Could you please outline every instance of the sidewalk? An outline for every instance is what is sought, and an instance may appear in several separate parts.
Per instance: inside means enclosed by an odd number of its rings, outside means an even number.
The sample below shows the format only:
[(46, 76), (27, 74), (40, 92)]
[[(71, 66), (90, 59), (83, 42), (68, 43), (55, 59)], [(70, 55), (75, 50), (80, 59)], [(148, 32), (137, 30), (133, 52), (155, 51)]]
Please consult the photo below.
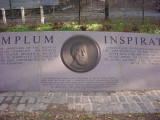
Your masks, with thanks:
[(160, 113), (160, 90), (153, 90), (151, 91), (134, 91), (112, 92), (0, 92), (0, 114), (7, 113), (15, 113), (21, 111), (31, 112), (42, 111), (46, 110), (50, 107), (56, 108), (57, 106), (61, 104), (65, 104), (68, 108), (70, 110), (78, 110), (76, 111), (84, 110), (88, 112), (92, 112), (102, 114), (104, 113), (109, 114), (133, 113)]

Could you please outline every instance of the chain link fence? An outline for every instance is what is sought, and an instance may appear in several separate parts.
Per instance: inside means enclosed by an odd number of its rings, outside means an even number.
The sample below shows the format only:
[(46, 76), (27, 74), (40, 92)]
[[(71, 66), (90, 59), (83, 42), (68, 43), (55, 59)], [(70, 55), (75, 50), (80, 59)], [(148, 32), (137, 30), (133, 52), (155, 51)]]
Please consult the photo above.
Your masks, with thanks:
[[(51, 22), (56, 20), (63, 21), (80, 21), (78, 20), (85, 21), (99, 21), (104, 20), (105, 16), (105, 0), (59, 0), (59, 4), (58, 5), (50, 6), (43, 6), (45, 20), (43, 21), (47, 22)], [(109, 18), (112, 20), (141, 20), (144, 16), (145, 20), (159, 20), (160, 18), (160, 12), (158, 8), (160, 3), (159, 0), (108, 0), (109, 6)], [(28, 8), (30, 9), (25, 8), (25, 13), (26, 23), (36, 22), (40, 22), (40, 8), (32, 8), (34, 9)], [(21, 10), (19, 9), (13, 9), (13, 15), (10, 10), (6, 10), (6, 17), (8, 21), (12, 19), (12, 20), (20, 22), (21, 16)], [(2, 11), (0, 11), (0, 21), (2, 21)]]

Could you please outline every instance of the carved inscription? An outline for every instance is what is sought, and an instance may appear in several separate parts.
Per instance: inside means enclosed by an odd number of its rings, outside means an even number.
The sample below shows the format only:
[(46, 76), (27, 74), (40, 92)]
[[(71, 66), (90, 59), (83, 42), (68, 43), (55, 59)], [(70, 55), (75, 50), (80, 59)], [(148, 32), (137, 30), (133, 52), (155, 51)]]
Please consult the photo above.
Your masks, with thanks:
[(86, 89), (106, 88), (112, 88), (112, 87), (120, 84), (120, 83), (118, 79), (114, 77), (76, 77), (78, 78), (72, 77), (52, 77), (50, 78), (43, 78), (42, 83), (44, 87), (56, 88), (60, 89), (59, 88), (65, 89), (63, 88), (70, 88), (75, 89), (82, 88), (80, 89), (88, 88)]
[(45, 46), (41, 47), (14, 47), (0, 48), (0, 65), (5, 65), (16, 64), (20, 64), (36, 61), (41, 61), (39, 60), (46, 61), (50, 61), (54, 59), (57, 55), (56, 54), (56, 47), (54, 46), (44, 47)]
[(159, 49), (149, 48), (141, 48), (125, 47), (106, 47), (103, 51), (105, 52), (105, 56), (104, 60), (107, 62), (111, 62), (115, 61), (119, 62), (117, 61), (126, 62), (131, 64), (148, 65), (160, 65), (160, 51)]

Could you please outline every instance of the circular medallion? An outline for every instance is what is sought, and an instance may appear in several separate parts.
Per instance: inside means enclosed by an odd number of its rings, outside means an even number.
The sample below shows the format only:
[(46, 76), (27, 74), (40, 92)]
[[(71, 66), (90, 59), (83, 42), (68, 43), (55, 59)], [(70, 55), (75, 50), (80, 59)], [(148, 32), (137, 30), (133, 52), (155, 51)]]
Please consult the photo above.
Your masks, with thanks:
[(74, 36), (68, 39), (63, 45), (61, 51), (61, 57), (62, 61), (66, 67), (73, 71), (78, 72), (84, 72), (88, 71), (92, 69), (98, 64), (100, 57), (100, 50), (98, 45), (94, 40), (89, 37), (81, 35), (77, 35), (79, 36)]

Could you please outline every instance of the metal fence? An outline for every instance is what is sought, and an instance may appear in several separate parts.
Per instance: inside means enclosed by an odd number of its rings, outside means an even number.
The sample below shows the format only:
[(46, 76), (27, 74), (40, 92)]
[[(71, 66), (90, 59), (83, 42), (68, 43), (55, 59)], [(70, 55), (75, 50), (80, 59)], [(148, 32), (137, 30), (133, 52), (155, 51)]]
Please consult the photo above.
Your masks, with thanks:
[[(97, 21), (104, 20), (105, 14), (105, 0), (59, 0), (59, 4), (57, 5), (47, 6), (43, 6), (44, 20), (44, 22), (52, 22), (53, 20), (68, 21), (79, 21), (77, 20), (86, 21)], [(159, 4), (158, 1), (160, 0), (107, 0), (109, 4), (109, 18), (112, 20), (141, 20), (143, 17), (148, 20), (149, 19), (160, 19), (160, 12), (158, 9)], [(37, 22), (41, 22), (41, 15), (40, 8), (26, 8), (24, 14), (26, 23)], [(11, 10), (6, 10), (6, 18), (9, 22), (11, 18), (13, 21), (17, 20), (20, 24), (21, 22), (22, 13), (21, 15), (21, 9), (13, 9), (12, 13)], [(0, 12), (0, 17), (1, 23), (3, 19), (2, 10)]]

